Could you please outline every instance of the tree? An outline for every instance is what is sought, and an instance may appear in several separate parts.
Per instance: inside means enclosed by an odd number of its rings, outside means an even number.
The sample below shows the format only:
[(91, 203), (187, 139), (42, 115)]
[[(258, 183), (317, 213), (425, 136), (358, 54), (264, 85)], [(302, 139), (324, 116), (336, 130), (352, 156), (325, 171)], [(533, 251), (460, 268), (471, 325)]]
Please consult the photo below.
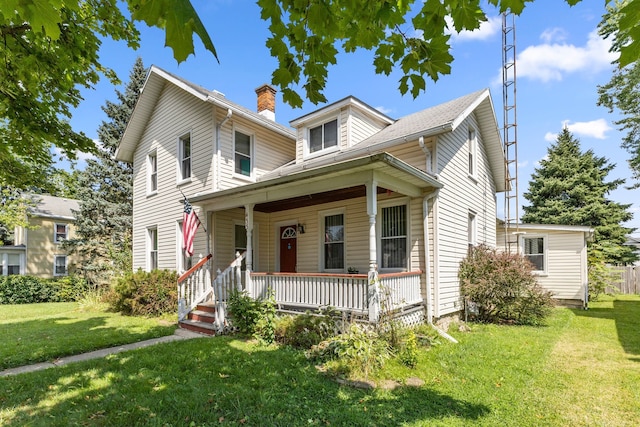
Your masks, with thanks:
[(98, 132), (101, 148), (97, 153), (95, 159), (88, 159), (86, 169), (79, 173), (79, 181), (77, 187), (77, 195), (81, 202), (80, 209), (76, 214), (76, 230), (78, 238), (67, 242), (67, 246), (78, 251), (83, 260), (82, 268), (88, 279), (98, 283), (106, 282), (114, 272), (130, 270), (132, 219), (133, 173), (131, 164), (115, 160), (115, 152), (144, 83), (147, 72), (142, 61), (139, 57), (130, 72), (129, 81), (123, 92), (116, 90), (117, 102), (107, 101), (102, 108), (110, 120), (101, 122)]
[(622, 223), (631, 219), (630, 204), (621, 204), (608, 199), (609, 193), (619, 187), (625, 180), (619, 179), (607, 182), (606, 177), (615, 166), (605, 158), (596, 156), (591, 149), (583, 153), (578, 142), (565, 127), (547, 152), (547, 158), (543, 159), (532, 175), (528, 190), (523, 196), (530, 202), (530, 206), (523, 206), (524, 214), (521, 220), (526, 223), (581, 225), (593, 227), (595, 231), (594, 239), (589, 248), (590, 253), (597, 250), (601, 259), (606, 263), (617, 264), (625, 264), (636, 260), (632, 248), (624, 245), (627, 235), (635, 230), (623, 227)]
[[(93, 152), (97, 149), (86, 135), (74, 131), (66, 120), (80, 101), (79, 87), (92, 87), (103, 73), (115, 83), (117, 79), (113, 71), (100, 62), (98, 51), (101, 37), (125, 41), (132, 48), (138, 47), (139, 35), (135, 26), (137, 20), (166, 31), (166, 45), (171, 47), (178, 62), (184, 61), (194, 51), (193, 36), (197, 35), (207, 49), (217, 58), (214, 45), (189, 0), (125, 0), (131, 17), (125, 17), (115, 0), (5, 0), (0, 3), (0, 53), (4, 66), (0, 67), (0, 162), (16, 166), (20, 157), (43, 163), (49, 161), (47, 154), (51, 144), (57, 145), (73, 160), (76, 151)], [(396, 66), (403, 72), (398, 90), (416, 96), (426, 89), (425, 76), (435, 81), (441, 75), (449, 73), (453, 59), (445, 30), (474, 30), (487, 19), (479, 0), (394, 0), (380, 1), (358, 0), (258, 0), (262, 18), (268, 22), (271, 33), (266, 45), (279, 64), (272, 75), (272, 83), (280, 88), (285, 101), (294, 106), (302, 105), (296, 87), (301, 85), (306, 97), (314, 103), (325, 101), (324, 90), (328, 65), (336, 63), (338, 48), (348, 53), (361, 49), (375, 49), (374, 65), (376, 72), (389, 75)], [(636, 18), (640, 13), (640, 0), (628, 0), (620, 11), (622, 18), (616, 21), (617, 31), (629, 35), (629, 42), (621, 45), (620, 67), (640, 58), (640, 28)], [(520, 15), (529, 0), (488, 0), (502, 12), (509, 11)], [(2, 168), (0, 178), (10, 176)], [(580, 0), (565, 0), (572, 5)]]
[[(630, 153), (629, 165), (636, 183), (631, 187), (636, 188), (640, 187), (640, 61), (636, 60), (624, 67), (616, 68), (610, 81), (606, 84), (598, 87), (598, 104), (607, 107), (611, 113), (616, 109), (622, 114), (623, 118), (614, 122), (620, 130), (626, 132), (621, 145)], [(629, 34), (618, 31), (619, 26), (618, 22), (625, 17), (621, 12), (628, 1), (610, 7), (599, 27), (599, 33), (606, 38), (613, 38), (611, 51), (618, 51), (629, 43), (630, 39)]]

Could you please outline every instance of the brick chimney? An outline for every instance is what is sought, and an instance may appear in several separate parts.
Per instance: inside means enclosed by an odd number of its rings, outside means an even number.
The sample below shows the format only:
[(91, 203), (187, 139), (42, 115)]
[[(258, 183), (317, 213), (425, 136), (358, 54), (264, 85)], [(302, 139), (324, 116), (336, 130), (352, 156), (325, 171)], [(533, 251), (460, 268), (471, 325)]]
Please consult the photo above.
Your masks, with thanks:
[(257, 113), (275, 122), (275, 99), (276, 89), (266, 83), (255, 90), (257, 97)]

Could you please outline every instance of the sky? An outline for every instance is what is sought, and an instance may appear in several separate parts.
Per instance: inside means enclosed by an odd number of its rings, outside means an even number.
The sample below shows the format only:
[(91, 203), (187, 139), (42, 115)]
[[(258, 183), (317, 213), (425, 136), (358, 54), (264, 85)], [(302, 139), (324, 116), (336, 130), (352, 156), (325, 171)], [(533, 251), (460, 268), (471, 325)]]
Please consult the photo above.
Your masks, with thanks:
[[(631, 173), (627, 165), (628, 153), (619, 146), (623, 136), (613, 123), (619, 116), (597, 105), (597, 86), (605, 84), (611, 79), (613, 57), (608, 51), (610, 43), (597, 35), (597, 27), (604, 12), (604, 0), (584, 0), (573, 8), (560, 0), (535, 0), (526, 7), (522, 15), (516, 18), (516, 93), (519, 199), (520, 208), (527, 203), (521, 195), (527, 190), (531, 174), (565, 125), (580, 142), (582, 150), (592, 149), (596, 155), (605, 157), (617, 167), (608, 176), (609, 180), (621, 178), (631, 184)], [(145, 66), (155, 65), (203, 87), (221, 92), (231, 101), (251, 109), (256, 109), (256, 88), (271, 81), (271, 74), (277, 65), (264, 44), (269, 35), (267, 22), (260, 19), (260, 11), (254, 0), (191, 0), (214, 42), (220, 63), (196, 39), (195, 54), (178, 65), (170, 49), (164, 46), (164, 32), (140, 23), (141, 47), (135, 52), (122, 43), (105, 40), (99, 53), (102, 64), (115, 70), (122, 81), (126, 82), (137, 56), (141, 57)], [(451, 73), (434, 82), (427, 80), (426, 91), (415, 99), (409, 94), (402, 96), (398, 89), (399, 72), (387, 76), (375, 74), (372, 52), (366, 51), (339, 55), (337, 65), (329, 67), (325, 96), (330, 103), (352, 95), (395, 119), (484, 88), (490, 89), (498, 123), (502, 126), (502, 86), (501, 79), (502, 51), (501, 18), (496, 10), (487, 7), (488, 22), (472, 33), (453, 34), (451, 40), (453, 60)], [(84, 100), (72, 114), (71, 125), (96, 140), (98, 125), (108, 119), (101, 108), (107, 100), (116, 101), (116, 88), (104, 78), (91, 90), (83, 90)], [(615, 202), (630, 204), (634, 219), (623, 225), (638, 229), (633, 235), (640, 236), (640, 190), (629, 190), (621, 187), (608, 196)], [(282, 124), (322, 107), (306, 101), (301, 109), (294, 109), (284, 103), (279, 93), (276, 102), (276, 121)]]

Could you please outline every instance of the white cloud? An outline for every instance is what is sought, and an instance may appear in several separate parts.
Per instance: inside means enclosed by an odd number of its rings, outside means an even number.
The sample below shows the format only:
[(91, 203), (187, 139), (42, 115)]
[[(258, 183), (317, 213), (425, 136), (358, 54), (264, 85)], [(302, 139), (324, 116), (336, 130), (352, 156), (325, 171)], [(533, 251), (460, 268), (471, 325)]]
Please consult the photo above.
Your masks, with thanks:
[(479, 40), (486, 40), (490, 38), (501, 31), (502, 24), (500, 16), (487, 18), (489, 19), (481, 23), (479, 28), (472, 31), (464, 30), (459, 33), (454, 30), (453, 23), (450, 17), (446, 18), (448, 28), (452, 29), (446, 33), (451, 34), (451, 42), (461, 42)]
[(547, 44), (554, 42), (558, 42), (566, 40), (567, 34), (566, 30), (556, 27), (554, 28), (545, 29), (541, 35), (540, 34), (540, 39)]
[[(562, 122), (562, 128), (566, 128), (575, 136), (588, 137), (598, 139), (606, 139), (607, 137), (606, 133), (613, 129), (604, 118), (586, 122), (578, 122), (570, 123), (568, 119)], [(549, 142), (556, 142), (559, 133), (546, 132), (544, 139)]]
[(609, 52), (610, 41), (602, 39), (595, 30), (590, 33), (584, 46), (578, 46), (561, 42), (550, 42), (558, 39), (562, 34), (560, 29), (552, 29), (544, 32), (541, 38), (548, 41), (542, 44), (526, 47), (517, 57), (517, 78), (528, 78), (545, 82), (555, 80), (560, 81), (568, 74), (582, 72), (594, 73), (612, 67), (611, 63), (617, 55)]

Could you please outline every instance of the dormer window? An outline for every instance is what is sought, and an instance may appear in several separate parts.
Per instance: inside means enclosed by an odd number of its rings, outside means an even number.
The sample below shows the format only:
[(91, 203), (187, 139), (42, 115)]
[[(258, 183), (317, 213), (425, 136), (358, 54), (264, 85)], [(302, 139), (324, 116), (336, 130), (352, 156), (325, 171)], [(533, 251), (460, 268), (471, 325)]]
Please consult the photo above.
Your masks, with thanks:
[(338, 123), (337, 119), (335, 119), (309, 129), (309, 152), (314, 153), (332, 147), (336, 147), (338, 143)]

